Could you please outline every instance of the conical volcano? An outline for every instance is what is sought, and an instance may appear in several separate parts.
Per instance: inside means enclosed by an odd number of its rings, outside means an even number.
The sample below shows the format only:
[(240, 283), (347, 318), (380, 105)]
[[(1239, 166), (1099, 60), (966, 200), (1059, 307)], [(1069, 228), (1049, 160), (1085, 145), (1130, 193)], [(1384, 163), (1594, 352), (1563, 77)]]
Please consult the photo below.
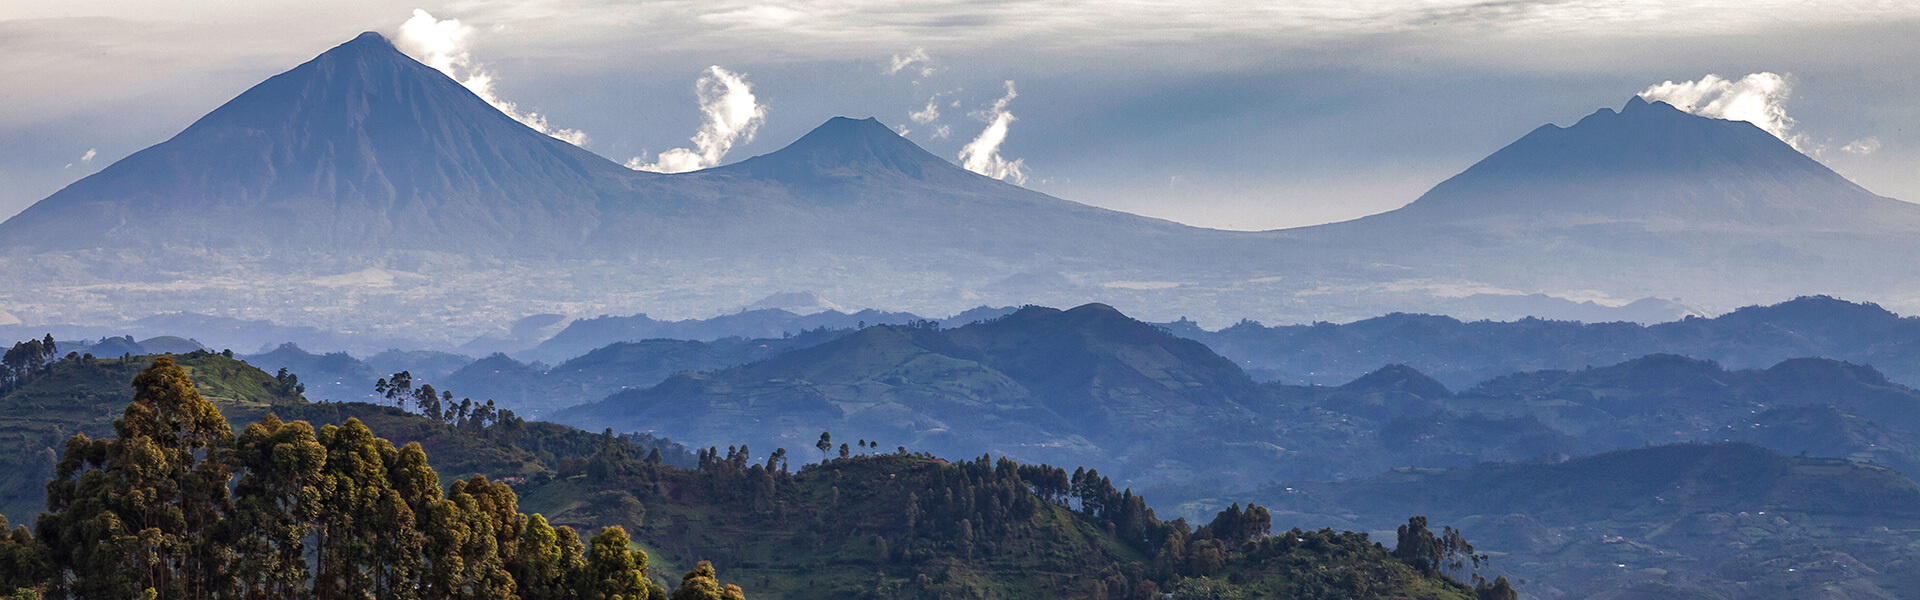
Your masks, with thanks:
[(1663, 102), (1649, 102), (1634, 96), (1619, 112), (1604, 108), (1567, 127), (1544, 125), (1439, 185), (1393, 217), (1426, 222), (1513, 220), (1541, 225), (1614, 222), (1641, 222), (1688, 228), (1821, 228), (1839, 231), (1893, 227), (1920, 231), (1920, 211), (1910, 204), (1876, 196), (1751, 123), (1691, 115)]
[(266, 253), (294, 251), (339, 252), (370, 248), (484, 252), (505, 244), (536, 254), (567, 241), (565, 223), (593, 217), (610, 189), (637, 175), (594, 154), (539, 133), (511, 119), (445, 75), (406, 56), (380, 35), (371, 31), (249, 89), (167, 141), (141, 151), (52, 195), (0, 226), (0, 241), (44, 250), (165, 245)]

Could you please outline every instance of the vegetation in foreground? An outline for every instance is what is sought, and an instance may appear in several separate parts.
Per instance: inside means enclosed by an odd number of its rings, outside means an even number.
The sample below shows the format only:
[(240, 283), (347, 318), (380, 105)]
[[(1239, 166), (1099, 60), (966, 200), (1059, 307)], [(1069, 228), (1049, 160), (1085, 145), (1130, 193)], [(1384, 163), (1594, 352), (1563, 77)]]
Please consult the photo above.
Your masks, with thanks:
[[(10, 586), (75, 597), (152, 588), (159, 597), (199, 597), (207, 589), (227, 597), (340, 597), (344, 593), (384, 589), (393, 597), (545, 597), (647, 570), (689, 568), (681, 587), (728, 594), (698, 557), (762, 597), (1132, 598), (1171, 592), (1178, 597), (1435, 598), (1512, 597), (1502, 581), (1484, 582), (1479, 593), (1447, 576), (1446, 566), (1472, 550), (1422, 541), (1447, 539), (1421, 529), (1390, 552), (1361, 534), (1296, 530), (1273, 536), (1265, 509), (1234, 507), (1201, 527), (1157, 520), (1139, 496), (1117, 490), (1099, 474), (984, 459), (954, 463), (870, 444), (793, 472), (782, 450), (765, 462), (749, 461), (747, 449), (699, 451), (692, 469), (673, 466), (676, 448), (658, 441), (598, 435), (536, 423), (435, 418), (367, 404), (308, 404), (296, 398), (270, 407), (271, 411), (345, 419), (319, 428), (264, 415), (239, 435), (222, 435), (222, 414), (243, 404), (203, 397), (178, 362), (154, 359), (110, 439), (76, 438), (59, 463), (47, 514), (33, 536), (16, 528), (0, 557)], [(180, 357), (200, 371), (234, 377), (296, 389), (299, 383), (266, 375), (216, 353)], [(477, 473), (442, 490), (428, 461), (430, 447), (458, 454), (491, 449), (490, 459), (434, 455), (433, 464), (462, 463)], [(632, 569), (608, 571), (599, 560), (630, 532)], [(78, 544), (101, 523), (117, 523), (119, 544)], [(374, 435), (376, 430), (413, 438), (400, 448)], [(129, 510), (169, 506), (159, 522)], [(224, 476), (238, 479), (225, 497), (210, 482)], [(571, 532), (591, 527), (602, 532), (591, 541)], [(134, 505), (108, 498), (159, 498)], [(125, 568), (133, 564), (162, 565), (160, 571)], [(519, 514), (522, 503), (548, 516)]]
[[(188, 374), (169, 357), (160, 357), (133, 379), (133, 400), (114, 423), (115, 437), (92, 440), (82, 433), (70, 439), (47, 491), (47, 507), (30, 536), (20, 527), (0, 543), (0, 593), (18, 594), (23, 587), (53, 598), (335, 598), (668, 600), (666, 589), (647, 579), (647, 557), (619, 526), (606, 527), (586, 541), (569, 526), (551, 527), (543, 516), (520, 514), (513, 490), (479, 475), (444, 488), (419, 443), (397, 448), (354, 419), (316, 429), (304, 421), (283, 422), (271, 413), (236, 436), (215, 405), (201, 396)], [(745, 599), (738, 586), (720, 586), (711, 565), (702, 563), (684, 577), (672, 600)]]

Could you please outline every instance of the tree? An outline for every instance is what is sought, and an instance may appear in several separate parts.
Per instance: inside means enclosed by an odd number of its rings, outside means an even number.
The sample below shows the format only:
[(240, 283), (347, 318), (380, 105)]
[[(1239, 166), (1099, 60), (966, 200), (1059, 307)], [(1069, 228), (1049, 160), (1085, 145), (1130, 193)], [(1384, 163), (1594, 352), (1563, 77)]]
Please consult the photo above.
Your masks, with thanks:
[(0, 514), (0, 596), (10, 597), (22, 588), (30, 588), (46, 580), (48, 570), (43, 550), (25, 525), (9, 530), (8, 520)]
[(220, 526), (233, 509), (227, 487), (232, 475), (228, 457), (234, 439), (230, 427), (214, 406), (202, 398), (185, 371), (164, 355), (133, 379), (134, 399), (115, 423), (117, 440), (90, 440), (81, 434), (71, 438), (48, 491), (48, 509), (35, 527), (55, 570), (51, 590), (55, 597), (137, 597), (150, 590), (164, 597), (210, 597), (225, 594), (233, 581), (230, 532)]
[(303, 598), (310, 592), (305, 540), (313, 532), (319, 516), (326, 448), (320, 444), (312, 427), (306, 422), (283, 423), (272, 414), (250, 426), (237, 438), (233, 455), (234, 466), (243, 473), (235, 489), (235, 513), (232, 522), (239, 534), (235, 547), (237, 555), (236, 574), (243, 598)]
[(1397, 531), (1397, 543), (1392, 555), (1429, 576), (1443, 574), (1443, 571), (1460, 571), (1469, 565), (1477, 569), (1486, 559), (1486, 555), (1474, 554), (1473, 548), (1458, 531), (1450, 526), (1444, 527), (1442, 535), (1437, 536), (1427, 528), (1428, 520), (1425, 516), (1410, 517), (1408, 524), (1399, 527)]
[(1519, 595), (1504, 576), (1499, 576), (1491, 582), (1480, 581), (1476, 584), (1474, 589), (1477, 600), (1518, 600)]
[(739, 586), (730, 584), (723, 585), (718, 582), (715, 570), (710, 562), (701, 560), (695, 568), (684, 575), (679, 587), (674, 590), (670, 600), (745, 600), (744, 594)]
[(610, 526), (603, 529), (591, 539), (585, 567), (585, 585), (580, 597), (590, 600), (647, 600), (652, 598), (651, 590), (644, 575), (648, 559), (644, 552), (629, 550), (631, 540), (623, 527)]
[(824, 462), (827, 452), (832, 448), (831, 437), (830, 433), (824, 430), (815, 446), (822, 454)]

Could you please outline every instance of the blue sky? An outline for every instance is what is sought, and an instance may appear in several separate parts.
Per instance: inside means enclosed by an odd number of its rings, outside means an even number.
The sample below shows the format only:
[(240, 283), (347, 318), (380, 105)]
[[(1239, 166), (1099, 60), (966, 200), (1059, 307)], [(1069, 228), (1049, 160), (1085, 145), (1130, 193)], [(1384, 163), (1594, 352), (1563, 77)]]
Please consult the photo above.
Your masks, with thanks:
[(12, 0), (0, 11), (0, 157), (0, 216), (10, 215), (70, 182), (166, 137), (253, 84), (369, 29), (395, 36), (419, 8), (437, 22), (458, 20), (464, 74), (487, 74), (497, 97), (586, 135), (586, 148), (620, 162), (686, 147), (705, 122), (695, 83), (715, 65), (750, 84), (753, 137), (737, 136), (723, 163), (774, 150), (832, 116), (878, 117), (937, 154), (953, 159), (996, 120), (1005, 134), (994, 157), (1018, 165), (1027, 186), (1068, 199), (1205, 226), (1262, 229), (1340, 220), (1391, 209), (1542, 123), (1566, 124), (1662, 82), (1779, 73), (1787, 87), (1759, 100), (1793, 121), (1788, 134), (1815, 156), (1879, 194), (1920, 202), (1920, 9), (1914, 2), (1130, 2), (670, 1), (241, 2), (226, 0)]

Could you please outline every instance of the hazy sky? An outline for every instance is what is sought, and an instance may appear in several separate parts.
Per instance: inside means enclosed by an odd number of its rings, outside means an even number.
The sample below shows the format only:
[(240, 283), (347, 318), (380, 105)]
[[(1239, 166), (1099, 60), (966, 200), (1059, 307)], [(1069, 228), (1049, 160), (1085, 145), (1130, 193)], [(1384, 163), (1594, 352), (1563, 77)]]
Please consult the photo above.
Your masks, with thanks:
[(1564, 125), (1669, 80), (1664, 95), (1699, 99), (1697, 111), (1764, 120), (1805, 150), (1876, 193), (1920, 202), (1920, 2), (1649, 2), (1455, 1), (1160, 2), (816, 0), (792, 2), (539, 0), (390, 3), (365, 0), (302, 3), (217, 0), (7, 0), (0, 10), (0, 217), (9, 216), (60, 187), (169, 136), (244, 89), (369, 29), (400, 38), (403, 23), (426, 11), (409, 49), (423, 59), (437, 57), (463, 79), (484, 76), (496, 100), (544, 117), (551, 129), (579, 131), (590, 150), (632, 166), (679, 170), (771, 152), (832, 116), (877, 117), (937, 154), (1067, 199), (1206, 226), (1261, 229), (1343, 220), (1393, 208), (1545, 122)]

